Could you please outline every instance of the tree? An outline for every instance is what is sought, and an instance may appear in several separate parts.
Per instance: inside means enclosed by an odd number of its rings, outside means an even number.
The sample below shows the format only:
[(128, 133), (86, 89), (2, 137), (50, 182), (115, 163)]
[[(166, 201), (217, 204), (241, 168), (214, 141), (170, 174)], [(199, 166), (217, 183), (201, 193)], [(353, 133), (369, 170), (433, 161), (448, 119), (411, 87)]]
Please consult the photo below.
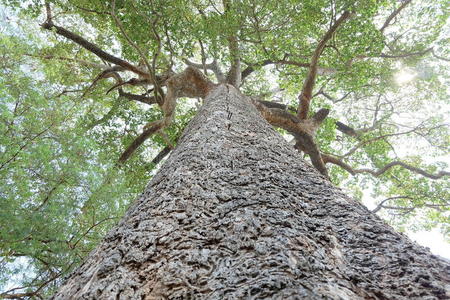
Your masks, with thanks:
[(161, 299), (242, 299), (246, 298), (265, 299), (403, 299), (446, 298), (450, 296), (444, 288), (450, 280), (448, 273), (449, 263), (432, 255), (386, 225), (360, 204), (344, 195), (309, 166), (302, 162), (292, 148), (261, 117), (251, 103), (230, 86), (222, 85), (212, 90), (201, 110), (189, 126), (171, 157), (152, 180), (144, 193), (132, 206), (117, 227), (108, 233), (104, 241), (75, 272), (53, 299)]
[[(396, 298), (446, 297), (447, 263), (408, 241), (355, 202), (333, 188), (327, 180), (349, 184), (344, 174), (370, 174), (377, 178), (374, 192), (387, 195), (375, 210), (390, 208), (408, 217), (423, 213), (444, 228), (448, 198), (445, 165), (426, 166), (419, 157), (397, 159), (395, 138), (412, 134), (425, 138), (433, 147), (435, 156), (445, 151), (448, 134), (442, 122), (444, 111), (422, 112), (427, 108), (436, 109), (446, 94), (444, 76), (432, 76), (447, 60), (441, 46), (446, 37), (439, 33), (447, 20), (442, 4), (425, 5), (406, 2), (339, 1), (282, 2), (225, 1), (221, 3), (173, 1), (113, 1), (109, 3), (54, 1), (23, 8), (23, 13), (36, 17), (45, 8), (45, 20), (41, 25), (49, 42), (42, 44), (30, 37), (3, 35), (5, 49), (2, 117), (5, 121), (1, 175), (12, 183), (27, 177), (26, 183), (3, 189), (5, 222), (1, 233), (3, 265), (24, 256), (35, 272), (20, 292), (8, 291), (2, 297), (39, 297), (58, 288), (62, 276), (82, 261), (149, 178), (148, 172), (178, 144), (174, 152), (151, 183), (152, 196), (142, 196), (57, 295), (64, 297), (74, 293), (97, 297), (180, 296), (208, 295), (216, 298), (245, 296), (266, 297), (301, 295), (305, 297)], [(391, 82), (399, 62), (412, 66), (419, 65), (426, 73), (417, 83), (420, 89), (406, 92)], [(203, 98), (210, 95), (184, 136), (179, 137), (196, 109), (180, 102), (185, 98)], [(150, 139), (163, 147), (149, 166), (148, 152), (142, 144)], [(279, 84), (286, 100), (269, 102), (271, 79)], [(291, 135), (296, 146), (290, 147), (264, 123), (260, 116), (284, 133)], [(35, 76), (10, 61), (40, 62)], [(395, 121), (395, 113), (405, 118), (403, 109), (411, 110), (415, 123)], [(303, 163), (294, 149), (308, 156), (319, 175)], [(421, 24), (420, 31), (410, 22), (399, 18), (407, 12)], [(433, 103), (420, 102), (420, 92), (433, 96)], [(134, 133), (145, 119), (147, 123), (139, 134)], [(355, 114), (337, 112), (351, 108)], [(147, 105), (161, 108), (145, 111)], [(297, 92), (298, 100), (288, 101)], [(361, 113), (357, 105), (367, 105)], [(374, 115), (368, 123), (364, 115)], [(329, 163), (339, 167), (329, 170)], [(404, 99), (413, 95), (419, 100)], [(175, 259), (167, 260), (162, 253)]]

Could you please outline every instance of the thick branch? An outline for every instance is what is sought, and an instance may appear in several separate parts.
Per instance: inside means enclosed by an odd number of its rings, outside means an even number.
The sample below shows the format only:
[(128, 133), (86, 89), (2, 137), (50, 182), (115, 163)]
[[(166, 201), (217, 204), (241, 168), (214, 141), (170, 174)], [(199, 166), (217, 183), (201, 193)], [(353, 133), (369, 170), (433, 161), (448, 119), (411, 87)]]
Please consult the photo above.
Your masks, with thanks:
[(282, 128), (286, 130), (292, 134), (295, 134), (302, 131), (313, 132), (305, 127), (303, 122), (294, 115), (288, 112), (283, 109), (275, 107), (269, 108), (263, 101), (252, 99), (255, 106), (261, 114), (271, 125)]
[(331, 155), (321, 153), (321, 156), (325, 164), (330, 163), (334, 164), (339, 166), (348, 172), (352, 175), (355, 175), (355, 172), (353, 168), (349, 165), (344, 162), (340, 159)]
[(159, 101), (158, 102), (154, 96), (149, 97), (146, 93), (138, 95), (125, 92), (121, 89), (119, 89), (119, 95), (126, 98), (130, 100), (138, 101), (142, 103), (144, 103), (150, 105), (157, 103), (162, 103), (162, 100), (160, 95), (158, 95), (159, 99), (158, 98)]
[(232, 61), (231, 63), (232, 63), (229, 71), (227, 75), (226, 82), (232, 85), (237, 88), (239, 88), (242, 79), (241, 76), (241, 66), (240, 53), (236, 36), (230, 36), (228, 39), (229, 45), (229, 49)]
[(311, 59), (310, 65), (306, 79), (303, 85), (301, 93), (299, 97), (299, 101), (298, 114), (299, 119), (306, 119), (309, 111), (309, 107), (316, 78), (319, 58), (326, 44), (336, 31), (340, 25), (344, 23), (351, 15), (350, 11), (345, 11), (335, 23), (331, 27), (325, 34), (322, 39), (319, 43), (315, 50)]
[(328, 115), (330, 111), (329, 109), (323, 108), (321, 109), (315, 113), (311, 119), (319, 126), (325, 119)]
[(142, 134), (137, 137), (127, 148), (120, 157), (119, 159), (119, 163), (124, 163), (135, 151), (139, 146), (143, 143), (153, 134), (164, 127), (164, 123), (162, 120), (158, 120), (147, 125), (147, 129), (144, 130)]
[[(286, 111), (286, 110), (295, 113), (298, 111), (293, 107), (283, 104), (270, 101), (260, 100), (255, 100), (257, 101), (265, 106), (269, 108), (275, 108), (280, 109)], [(336, 125), (338, 130), (350, 136), (356, 137), (360, 135), (361, 134), (360, 130), (356, 130), (348, 126), (341, 122), (337, 121), (335, 123)], [(329, 112), (329, 110), (327, 109), (321, 109), (311, 118), (316, 120), (319, 124), (325, 119)], [(300, 122), (297, 118), (295, 119), (299, 121)], [(365, 130), (366, 129), (361, 129), (361, 130)]]
[(225, 83), (226, 81), (225, 75), (223, 73), (220, 68), (215, 59), (211, 63), (207, 64), (199, 64), (189, 61), (191, 60), (185, 59), (184, 58), (184, 62), (189, 66), (201, 69), (205, 68), (212, 71), (215, 75), (218, 82), (219, 83)]
[(148, 78), (149, 74), (140, 69), (124, 60), (114, 56), (104, 51), (94, 44), (88, 41), (82, 37), (62, 27), (55, 25), (51, 19), (51, 16), (48, 12), (48, 16), (46, 22), (41, 25), (44, 29), (55, 31), (58, 34), (67, 38), (72, 41), (106, 61), (110, 62), (123, 67), (128, 70), (133, 72), (141, 76)]
[(254, 105), (259, 110), (261, 114), (271, 125), (285, 129), (295, 137), (296, 143), (295, 148), (304, 152), (309, 155), (314, 166), (321, 174), (328, 177), (328, 173), (324, 163), (320, 155), (320, 152), (314, 140), (314, 136), (317, 129), (329, 113), (329, 109), (321, 109), (315, 114), (313, 118), (306, 120), (300, 120), (294, 115), (282, 109), (276, 107), (270, 108), (265, 105), (265, 102), (273, 104), (276, 103), (265, 101), (261, 101), (254, 99), (252, 99)]
[[(240, 55), (239, 44), (237, 36), (237, 29), (227, 37), (228, 43), (228, 47), (231, 59), (231, 66), (227, 75), (226, 80), (227, 83), (232, 85), (238, 89), (240, 88), (242, 78), (241, 77), (241, 60)], [(231, 0), (222, 0), (223, 5), (225, 14), (229, 14), (231, 9)]]
[(340, 131), (345, 134), (353, 137), (357, 137), (358, 135), (358, 134), (354, 129), (347, 125), (341, 122), (337, 121), (336, 122), (336, 128)]
[(395, 11), (391, 13), (385, 21), (383, 25), (380, 29), (380, 31), (382, 34), (384, 30), (390, 25), (392, 20), (411, 2), (411, 0), (405, 0)]
[(168, 146), (166, 146), (155, 156), (151, 162), (152, 165), (156, 165), (163, 159), (172, 151), (172, 147)]
[(149, 138), (153, 134), (171, 124), (175, 111), (177, 98), (181, 97), (200, 98), (205, 98), (208, 93), (215, 85), (209, 80), (205, 76), (200, 70), (192, 67), (187, 67), (184, 71), (171, 77), (166, 81), (167, 91), (161, 108), (164, 115), (163, 119), (149, 123), (145, 127), (143, 133), (134, 140), (120, 157), (118, 163), (124, 163), (145, 140)]
[(206, 98), (207, 93), (216, 85), (208, 79), (199, 69), (191, 67), (187, 67), (184, 71), (171, 77), (171, 78), (166, 81), (167, 89), (167, 94), (165, 98), (164, 103), (162, 107), (164, 114), (166, 118), (172, 116), (175, 108), (176, 102), (175, 104), (176, 99), (180, 97), (199, 98)]
[(270, 101), (260, 100), (255, 100), (257, 101), (265, 106), (269, 108), (276, 108), (284, 110), (288, 110), (294, 113), (298, 112), (297, 111), (295, 108), (284, 104)]
[(306, 133), (302, 132), (299, 134), (295, 134), (294, 136), (296, 140), (295, 148), (304, 152), (309, 155), (310, 158), (313, 165), (320, 173), (328, 178), (328, 172), (324, 162), (322, 158), (318, 147), (315, 142), (313, 137)]

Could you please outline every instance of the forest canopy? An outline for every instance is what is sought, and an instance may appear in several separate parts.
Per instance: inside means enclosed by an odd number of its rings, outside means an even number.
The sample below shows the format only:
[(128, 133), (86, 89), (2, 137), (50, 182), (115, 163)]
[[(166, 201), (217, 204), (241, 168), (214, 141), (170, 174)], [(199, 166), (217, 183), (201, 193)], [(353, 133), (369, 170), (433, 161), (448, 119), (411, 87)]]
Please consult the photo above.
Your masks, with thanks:
[[(124, 213), (129, 204), (141, 193), (202, 103), (203, 94), (189, 92), (189, 86), (180, 87), (179, 82), (197, 76), (209, 84), (228, 82), (247, 95), (268, 121), (325, 176), (354, 198), (371, 197), (375, 200), (375, 212), (400, 230), (439, 229), (448, 239), (449, 227), (449, 88), (449, 1), (298, 0), (266, 1), (242, 0), (119, 0), (107, 1), (79, 0), (29, 1), (1, 0), (0, 65), (0, 289), (9, 295), (20, 294), (24, 297), (44, 297), (52, 293), (72, 269), (77, 266)], [(12, 279), (19, 288), (8, 291)]]

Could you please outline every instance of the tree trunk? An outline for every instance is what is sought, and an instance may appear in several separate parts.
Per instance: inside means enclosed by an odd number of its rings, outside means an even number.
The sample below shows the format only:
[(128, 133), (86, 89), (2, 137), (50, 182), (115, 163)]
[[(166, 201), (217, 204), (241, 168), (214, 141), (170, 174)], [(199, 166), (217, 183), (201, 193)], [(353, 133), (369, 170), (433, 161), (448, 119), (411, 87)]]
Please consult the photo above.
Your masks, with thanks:
[(200, 111), (187, 128), (177, 147), (141, 196), (130, 208), (123, 219), (70, 277), (53, 299), (247, 299), (450, 299), (449, 262), (433, 255), (426, 249), (410, 241), (405, 235), (396, 232), (359, 203), (346, 196), (309, 165), (305, 163), (289, 144), (262, 118), (247, 98), (228, 85), (220, 85), (210, 93)]

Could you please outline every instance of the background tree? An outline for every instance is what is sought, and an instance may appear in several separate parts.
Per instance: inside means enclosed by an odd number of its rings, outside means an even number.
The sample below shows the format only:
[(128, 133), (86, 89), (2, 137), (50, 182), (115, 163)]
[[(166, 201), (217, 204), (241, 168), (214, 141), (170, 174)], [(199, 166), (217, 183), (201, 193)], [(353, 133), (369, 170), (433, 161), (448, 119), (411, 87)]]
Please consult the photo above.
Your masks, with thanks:
[(199, 105), (205, 95), (202, 91), (203, 74), (214, 83), (229, 82), (253, 99), (255, 105), (267, 120), (293, 141), (293, 146), (310, 158), (313, 165), (332, 181), (361, 198), (363, 190), (369, 189), (379, 202), (376, 211), (399, 227), (438, 228), (448, 235), (448, 187), (446, 164), (449, 136), (445, 121), (448, 114), (448, 48), (447, 9), (445, 1), (428, 4), (411, 1), (273, 1), (153, 1), (52, 1), (48, 3), (5, 1), (7, 22), (1, 35), (1, 154), (0, 162), (1, 190), (1, 225), (2, 283), (17, 272), (25, 275), (22, 288), (6, 293), (44, 296), (60, 284), (62, 276), (80, 262), (143, 189), (157, 164), (169, 153)]

